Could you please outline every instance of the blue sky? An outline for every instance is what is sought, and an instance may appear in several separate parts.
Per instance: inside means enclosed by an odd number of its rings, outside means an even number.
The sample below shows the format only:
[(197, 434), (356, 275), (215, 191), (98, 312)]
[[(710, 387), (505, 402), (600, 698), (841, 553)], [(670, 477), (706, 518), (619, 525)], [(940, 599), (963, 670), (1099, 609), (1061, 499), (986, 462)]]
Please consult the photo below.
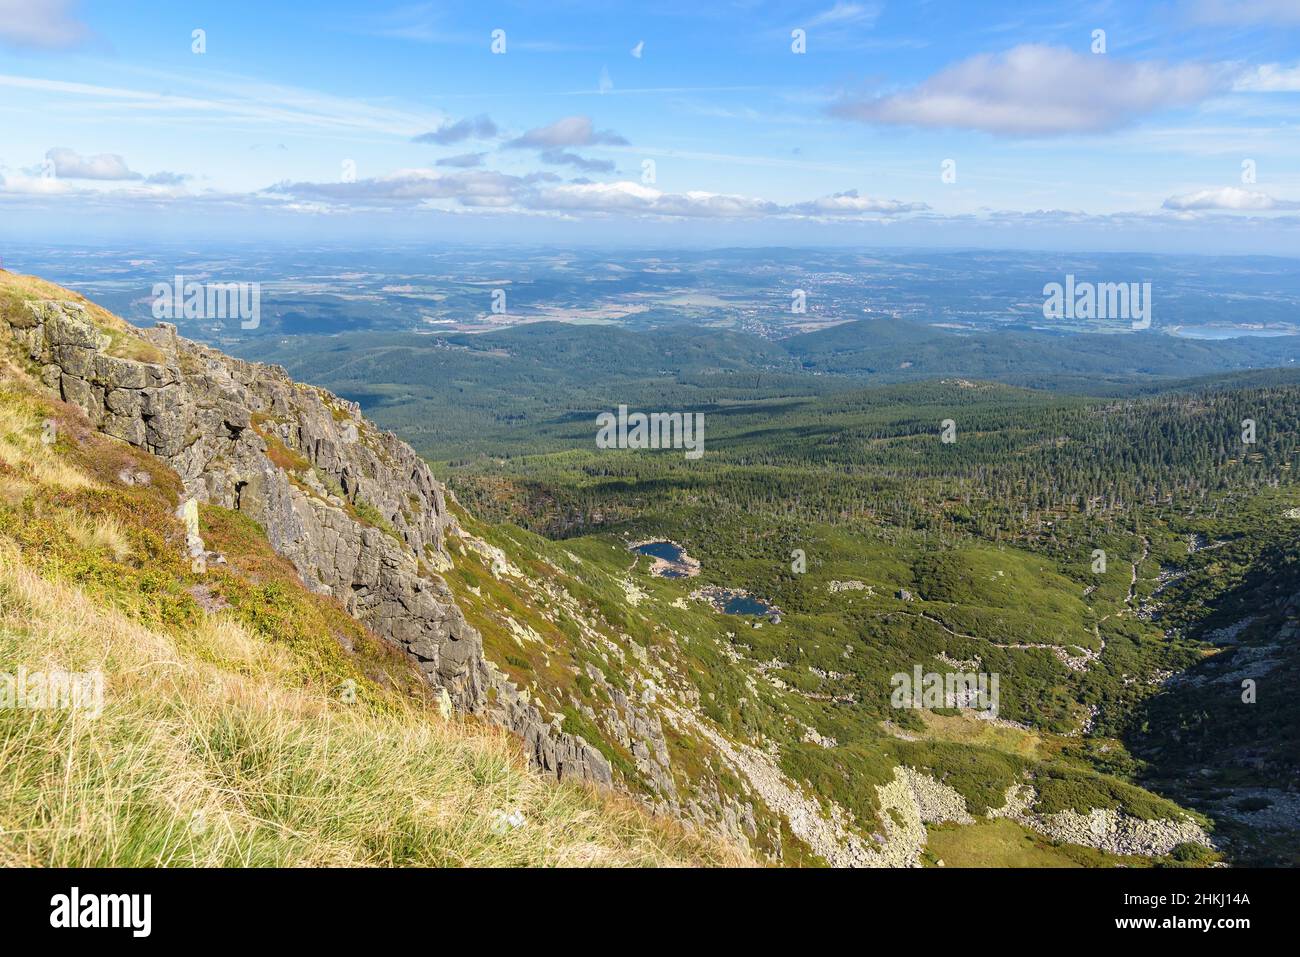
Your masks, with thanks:
[[(761, 244), (961, 245), (1295, 254), (1300, 242), (1300, 0), (1173, 0), (1151, 3), (742, 2), (524, 3), (184, 3), (0, 0), (0, 238), (406, 240), (676, 245)], [(497, 30), (504, 31), (504, 52), (492, 52)]]

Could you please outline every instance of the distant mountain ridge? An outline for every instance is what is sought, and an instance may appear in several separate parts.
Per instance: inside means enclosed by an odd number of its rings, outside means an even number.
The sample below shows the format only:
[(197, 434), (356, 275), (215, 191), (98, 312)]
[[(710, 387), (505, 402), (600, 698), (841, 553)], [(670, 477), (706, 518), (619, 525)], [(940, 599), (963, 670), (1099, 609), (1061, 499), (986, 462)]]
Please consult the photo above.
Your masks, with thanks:
[(865, 319), (783, 340), (785, 348), (804, 362), (807, 368), (850, 375), (871, 375), (889, 379), (957, 375), (1022, 383), (1036, 376), (1093, 376), (1102, 381), (1134, 376), (1177, 377), (1236, 369), (1282, 365), (1300, 360), (1300, 337), (1244, 337), (1206, 342), (1151, 332), (1103, 334), (1012, 330), (968, 332), (933, 327), (904, 320)]
[(1110, 334), (1060, 334), (1028, 331), (962, 332), (898, 319), (868, 318), (776, 341), (744, 333), (688, 325), (641, 332), (610, 325), (577, 325), (555, 322), (529, 323), (490, 333), (453, 335), (361, 334), (236, 342), (230, 346), (246, 357), (284, 365), (293, 375), (360, 402), (367, 413), (390, 428), (400, 429), (421, 453), (441, 460), (480, 450), (492, 454), (525, 449), (529, 441), (520, 429), (542, 430), (572, 418), (589, 418), (620, 403), (663, 409), (699, 409), (785, 396), (815, 396), (872, 385), (957, 377), (1088, 395), (1116, 395), (1149, 391), (1158, 383), (1176, 384), (1200, 376), (1243, 373), (1253, 369), (1291, 369), (1300, 364), (1300, 337), (1254, 338), (1203, 342), (1154, 333)]

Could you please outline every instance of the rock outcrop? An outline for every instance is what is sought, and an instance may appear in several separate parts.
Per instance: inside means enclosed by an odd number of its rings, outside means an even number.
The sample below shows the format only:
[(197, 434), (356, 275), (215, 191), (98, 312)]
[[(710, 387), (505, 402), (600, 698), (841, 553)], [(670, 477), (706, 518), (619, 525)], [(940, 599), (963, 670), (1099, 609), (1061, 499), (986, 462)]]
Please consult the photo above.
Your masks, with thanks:
[(309, 588), (334, 597), (377, 634), (406, 651), (434, 687), (444, 689), (457, 710), (477, 714), (520, 735), (533, 765), (558, 777), (613, 782), (607, 758), (582, 738), (558, 729), (485, 659), (481, 637), (467, 622), (437, 570), (451, 561), (443, 542), (456, 522), (429, 467), (404, 442), (364, 420), (357, 405), (291, 379), (285, 369), (238, 360), (178, 336), (173, 325), (160, 322), (155, 329), (117, 331), (136, 348), (123, 350), (75, 301), (31, 302), (26, 312), (10, 318), (9, 327), (48, 387), (82, 410), (99, 430), (157, 455), (178, 473), (189, 497), (245, 513), (261, 525), (274, 549), (291, 561)]

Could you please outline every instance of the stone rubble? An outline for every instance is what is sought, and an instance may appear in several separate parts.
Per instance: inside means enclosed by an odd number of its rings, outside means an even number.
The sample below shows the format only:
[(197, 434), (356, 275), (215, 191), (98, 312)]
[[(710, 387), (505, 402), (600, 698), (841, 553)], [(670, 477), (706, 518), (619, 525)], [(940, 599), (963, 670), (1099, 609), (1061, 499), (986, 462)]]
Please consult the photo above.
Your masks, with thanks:
[(1004, 807), (988, 810), (988, 818), (1007, 818), (1057, 841), (1093, 848), (1117, 855), (1150, 856), (1165, 856), (1180, 844), (1189, 843), (1209, 847), (1214, 845), (1206, 833), (1192, 818), (1143, 820), (1123, 813), (1117, 809), (1094, 808), (1087, 814), (1069, 810), (1044, 815), (1033, 812), (1032, 808), (1037, 796), (1031, 786), (1017, 783), (1007, 790)]

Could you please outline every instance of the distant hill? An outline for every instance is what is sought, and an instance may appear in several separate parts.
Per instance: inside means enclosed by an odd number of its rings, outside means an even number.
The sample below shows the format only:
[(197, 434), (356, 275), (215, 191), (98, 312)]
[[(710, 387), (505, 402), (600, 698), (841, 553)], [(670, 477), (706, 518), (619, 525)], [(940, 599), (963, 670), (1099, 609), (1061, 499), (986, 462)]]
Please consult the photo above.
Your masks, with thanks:
[(321, 385), (357, 402), (383, 426), (401, 430), (423, 453), (442, 459), (477, 453), (516, 454), (550, 447), (543, 438), (569, 420), (590, 420), (600, 411), (622, 404), (667, 409), (716, 409), (779, 398), (821, 396), (863, 386), (959, 377), (1083, 395), (1114, 395), (1147, 391), (1198, 377), (1262, 369), (1294, 369), (1300, 356), (1300, 337), (1249, 337), (1211, 342), (1181, 339), (1158, 333), (1108, 334), (1059, 334), (1030, 331), (962, 332), (899, 319), (868, 318), (776, 341), (741, 332), (685, 325), (643, 332), (612, 325), (581, 325), (552, 322), (525, 324), (490, 333), (449, 335), (371, 334), (255, 340), (236, 345), (244, 357), (284, 365), (295, 377)]
[(1283, 366), (1300, 362), (1300, 337), (1244, 337), (1210, 342), (1175, 337), (1150, 331), (1127, 334), (1057, 334), (1049, 332), (1023, 331), (964, 333), (901, 320), (865, 319), (787, 339), (781, 343), (789, 354), (798, 358), (806, 370), (877, 378), (884, 381), (950, 375), (959, 375), (1086, 392), (1088, 376), (1099, 383), (1120, 381), (1132, 377), (1179, 377), (1238, 369)]

